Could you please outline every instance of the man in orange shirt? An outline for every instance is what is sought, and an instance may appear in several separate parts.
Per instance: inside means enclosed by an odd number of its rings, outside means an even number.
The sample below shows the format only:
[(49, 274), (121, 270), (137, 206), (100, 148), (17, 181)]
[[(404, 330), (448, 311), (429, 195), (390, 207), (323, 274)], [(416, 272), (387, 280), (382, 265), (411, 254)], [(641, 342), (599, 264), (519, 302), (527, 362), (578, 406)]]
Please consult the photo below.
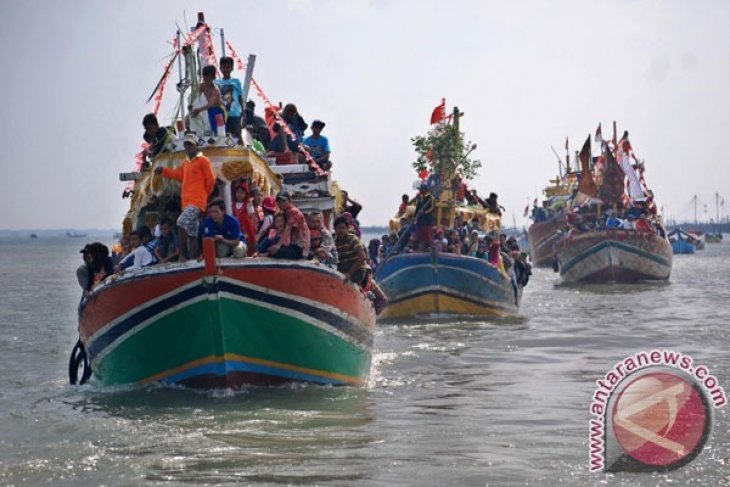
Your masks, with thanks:
[(199, 216), (205, 213), (209, 196), (214, 189), (216, 178), (211, 161), (199, 151), (197, 135), (193, 134), (187, 134), (184, 140), (184, 147), (188, 157), (178, 168), (159, 167), (155, 168), (155, 174), (182, 182), (181, 197), (183, 210), (177, 221), (179, 235), (180, 260), (184, 260), (186, 256), (190, 259), (198, 257), (198, 244), (197, 240)]

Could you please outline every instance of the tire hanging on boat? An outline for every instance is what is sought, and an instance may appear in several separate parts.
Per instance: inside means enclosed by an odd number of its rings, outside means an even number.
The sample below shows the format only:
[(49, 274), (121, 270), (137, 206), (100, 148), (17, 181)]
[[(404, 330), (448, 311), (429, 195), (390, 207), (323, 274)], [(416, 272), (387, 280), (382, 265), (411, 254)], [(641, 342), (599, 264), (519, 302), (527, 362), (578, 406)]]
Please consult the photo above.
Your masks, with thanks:
[[(85, 348), (80, 339), (79, 339), (73, 348), (69, 360), (69, 366), (68, 371), (70, 384), (73, 385), (77, 384), (82, 385), (86, 383), (90, 377), (92, 373)], [(83, 370), (80, 381), (78, 377), (78, 369), (81, 364), (83, 364)]]

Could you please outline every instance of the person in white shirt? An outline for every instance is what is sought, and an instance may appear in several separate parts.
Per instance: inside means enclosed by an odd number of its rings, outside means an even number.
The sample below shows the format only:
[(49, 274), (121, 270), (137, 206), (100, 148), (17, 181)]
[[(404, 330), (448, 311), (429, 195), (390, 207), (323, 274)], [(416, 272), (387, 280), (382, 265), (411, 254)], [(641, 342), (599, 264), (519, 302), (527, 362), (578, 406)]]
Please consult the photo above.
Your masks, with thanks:
[(115, 270), (117, 273), (122, 274), (126, 270), (136, 270), (154, 263), (154, 258), (146, 245), (142, 245), (142, 234), (138, 229), (130, 233), (130, 243), (133, 249), (131, 253), (126, 256), (117, 266)]

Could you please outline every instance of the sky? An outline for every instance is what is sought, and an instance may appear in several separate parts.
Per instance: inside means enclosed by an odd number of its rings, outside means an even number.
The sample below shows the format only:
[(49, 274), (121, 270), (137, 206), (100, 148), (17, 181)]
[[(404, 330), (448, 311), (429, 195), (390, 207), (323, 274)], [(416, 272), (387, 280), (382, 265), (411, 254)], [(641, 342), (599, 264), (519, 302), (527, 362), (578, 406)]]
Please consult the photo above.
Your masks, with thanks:
[[(693, 218), (692, 197), (698, 195), (700, 220), (714, 216), (714, 193), (727, 197), (724, 214), (730, 213), (730, 166), (723, 152), (730, 129), (730, 35), (730, 2), (718, 0), (491, 1), (369, 0), (105, 1), (0, 0), (0, 63), (3, 67), (0, 127), (5, 146), (0, 153), (0, 228), (118, 228), (128, 207), (118, 174), (132, 169), (142, 134), (141, 118), (152, 108), (145, 103), (162, 73), (177, 25), (192, 25), (201, 10), (212, 28), (221, 28), (241, 57), (256, 53), (255, 78), (273, 101), (294, 102), (306, 120), (323, 119), (332, 150), (333, 177), (366, 207), (360, 217), (362, 225), (385, 225), (398, 208), (401, 193), (413, 191), (415, 155), (410, 138), (427, 132), (432, 109), (445, 97), (448, 109), (456, 105), (465, 113), (461, 128), (478, 147), (472, 155), (484, 164), (472, 185), (482, 193), (497, 192), (508, 213), (506, 223), (528, 224), (522, 210), (559, 171), (550, 145), (562, 156), (567, 135), (572, 153), (601, 122), (605, 138), (615, 119), (620, 134), (627, 129), (637, 156), (646, 161), (646, 181), (669, 218)], [(176, 100), (171, 83), (159, 114), (164, 122)]]

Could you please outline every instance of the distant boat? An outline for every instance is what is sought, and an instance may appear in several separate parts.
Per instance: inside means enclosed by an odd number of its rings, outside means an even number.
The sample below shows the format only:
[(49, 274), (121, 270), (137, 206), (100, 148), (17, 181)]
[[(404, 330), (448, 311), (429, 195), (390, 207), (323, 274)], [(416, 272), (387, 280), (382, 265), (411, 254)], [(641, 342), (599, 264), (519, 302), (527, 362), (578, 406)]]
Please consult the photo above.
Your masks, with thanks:
[(67, 233), (66, 231), (66, 236), (70, 238), (84, 238), (88, 235), (86, 234), (82, 234), (74, 232), (68, 231)]
[(681, 229), (676, 229), (668, 233), (668, 238), (674, 254), (694, 254), (697, 249), (697, 245), (698, 240), (689, 233)]
[(719, 232), (715, 234), (707, 233), (705, 235), (705, 242), (708, 243), (721, 243), (723, 239), (723, 234)]
[(30, 238), (33, 239), (39, 238), (38, 237), (38, 235), (34, 233), (32, 233), (31, 235), (30, 233)]

